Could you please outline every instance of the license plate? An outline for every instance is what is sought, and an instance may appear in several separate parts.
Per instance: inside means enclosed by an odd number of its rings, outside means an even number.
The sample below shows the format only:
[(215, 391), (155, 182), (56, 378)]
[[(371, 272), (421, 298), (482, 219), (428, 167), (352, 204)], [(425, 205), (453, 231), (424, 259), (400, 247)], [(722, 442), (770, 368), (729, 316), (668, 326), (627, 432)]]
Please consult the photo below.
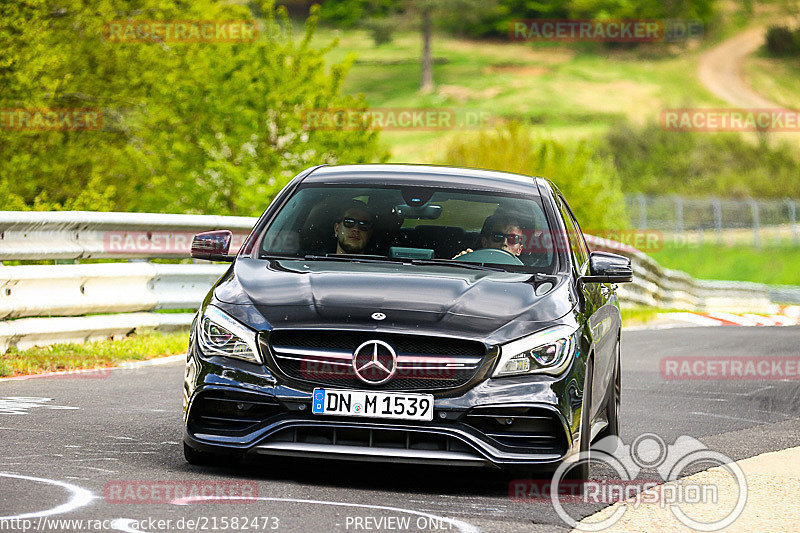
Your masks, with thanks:
[(313, 393), (312, 410), (313, 414), (365, 417), (390, 418), (395, 419), (432, 421), (433, 417), (433, 410), (434, 400), (431, 394), (407, 394), (361, 391), (324, 389), (316, 388)]

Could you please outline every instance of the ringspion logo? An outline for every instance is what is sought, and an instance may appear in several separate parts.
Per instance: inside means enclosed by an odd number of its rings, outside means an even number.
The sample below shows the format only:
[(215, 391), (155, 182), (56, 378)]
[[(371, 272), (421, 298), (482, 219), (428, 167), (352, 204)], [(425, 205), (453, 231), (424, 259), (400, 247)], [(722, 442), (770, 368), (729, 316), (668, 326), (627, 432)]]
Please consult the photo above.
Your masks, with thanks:
[(253, 21), (245, 20), (168, 20), (164, 21), (146, 20), (113, 20), (104, 23), (103, 36), (107, 41), (122, 43), (145, 42), (200, 43), (220, 42), (225, 43), (252, 42), (258, 37), (258, 29)]
[[(616, 436), (605, 437), (592, 446), (591, 452), (581, 452), (570, 457), (570, 462), (562, 462), (549, 480), (514, 480), (509, 485), (509, 496), (512, 501), (527, 502), (550, 500), (557, 514), (566, 525), (581, 531), (601, 531), (615, 525), (629, 509), (645, 505), (668, 509), (681, 524), (697, 531), (716, 531), (731, 525), (743, 512), (748, 493), (747, 479), (742, 468), (729, 457), (711, 449), (693, 437), (680, 436), (670, 445), (657, 435), (646, 433), (638, 436), (628, 446)], [(611, 478), (578, 480), (570, 479), (571, 470), (583, 463), (593, 464), (611, 470)], [(573, 503), (586, 504), (621, 504), (606, 509), (611, 511), (598, 520), (584, 521), (580, 506), (564, 506)], [(709, 479), (686, 476), (699, 467), (713, 470), (718, 474)], [(658, 478), (642, 479), (639, 475), (646, 471), (658, 473)]]

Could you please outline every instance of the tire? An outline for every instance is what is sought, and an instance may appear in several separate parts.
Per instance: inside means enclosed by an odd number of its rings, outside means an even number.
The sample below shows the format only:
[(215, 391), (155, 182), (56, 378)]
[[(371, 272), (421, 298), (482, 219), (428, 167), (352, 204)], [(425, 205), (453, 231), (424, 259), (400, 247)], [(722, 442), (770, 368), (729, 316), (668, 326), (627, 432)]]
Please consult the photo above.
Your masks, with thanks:
[(183, 451), (185, 459), (189, 464), (199, 466), (204, 466), (221, 465), (226, 463), (228, 459), (227, 457), (207, 452), (197, 450), (191, 447), (184, 442), (183, 445)]
[(620, 344), (618, 339), (616, 353), (616, 360), (611, 393), (609, 397), (605, 408), (608, 425), (598, 436), (598, 440), (608, 436), (620, 436), (620, 411), (621, 389), (620, 349)]
[[(579, 451), (584, 455), (588, 455), (590, 451), (591, 437), (590, 417), (591, 389), (593, 370), (593, 360), (591, 357), (587, 363), (585, 377), (585, 382), (583, 394), (583, 404), (581, 410), (580, 445)], [(584, 460), (579, 464), (567, 471), (564, 478), (571, 481), (585, 481), (589, 479), (590, 471), (590, 460)]]

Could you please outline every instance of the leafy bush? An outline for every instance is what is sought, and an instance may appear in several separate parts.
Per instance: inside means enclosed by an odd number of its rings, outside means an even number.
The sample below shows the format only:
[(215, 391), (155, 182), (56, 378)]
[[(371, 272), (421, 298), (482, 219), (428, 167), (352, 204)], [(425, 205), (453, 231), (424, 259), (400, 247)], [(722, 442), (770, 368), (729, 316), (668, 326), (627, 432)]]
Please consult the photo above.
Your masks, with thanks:
[(554, 140), (537, 137), (530, 128), (512, 122), (474, 135), (467, 135), (454, 139), (447, 148), (444, 162), (451, 165), (489, 169), (546, 177), (555, 183), (564, 194), (583, 228), (600, 229), (627, 227), (624, 201), (619, 178), (610, 158), (597, 156), (587, 143), (564, 145)]
[(800, 55), (800, 28), (793, 30), (786, 26), (779, 26), (773, 25), (768, 28), (766, 35), (766, 48), (768, 53), (773, 56), (787, 56)]
[(366, 20), (362, 24), (363, 27), (368, 30), (374, 42), (375, 46), (386, 44), (391, 42), (393, 38), (393, 34), (398, 22), (390, 18), (371, 18)]
[(661, 0), (647, 0), (610, 2), (606, 0), (557, 1), (536, 2), (528, 0), (497, 0), (486, 3), (477, 16), (466, 18), (458, 14), (444, 18), (443, 25), (451, 30), (477, 37), (482, 36), (508, 37), (510, 23), (515, 20), (523, 19), (694, 19), (707, 24), (714, 18), (716, 0), (684, 0), (676, 2), (665, 2)]
[(663, 130), (658, 124), (652, 123), (641, 127), (622, 122), (610, 128), (600, 148), (601, 154), (612, 158), (621, 178), (624, 192), (639, 192), (656, 195), (673, 193), (685, 195), (703, 196), (780, 198), (787, 196), (800, 197), (800, 159), (791, 145), (783, 144), (755, 143), (738, 133), (672, 132)]
[(321, 2), (322, 8), (320, 14), (322, 20), (340, 27), (354, 27), (358, 25), (360, 21), (376, 17), (383, 17), (403, 8), (405, 0), (328, 0)]
[[(104, 117), (100, 131), (18, 131), (0, 128), (0, 209), (72, 209), (181, 212), (258, 215), (282, 186), (300, 169), (322, 163), (384, 161), (388, 156), (378, 145), (377, 131), (331, 131), (310, 129), (304, 122), (304, 111), (331, 108), (365, 108), (364, 100), (339, 94), (349, 63), (326, 65), (325, 56), (330, 47), (317, 49), (310, 45), (317, 19), (314, 9), (302, 36), (294, 37), (287, 16), (276, 11), (268, 0), (260, 1), (259, 35), (252, 43), (113, 42), (102, 38), (104, 22), (129, 17), (106, 1), (93, 5), (73, 1), (56, 17), (49, 2), (33, 0), (5, 5), (0, 18), (0, 88), (0, 108), (101, 108)], [(163, 20), (252, 20), (251, 11), (244, 5), (203, 0), (188, 3), (178, 0), (141, 0), (135, 13), (148, 13), (144, 18)]]

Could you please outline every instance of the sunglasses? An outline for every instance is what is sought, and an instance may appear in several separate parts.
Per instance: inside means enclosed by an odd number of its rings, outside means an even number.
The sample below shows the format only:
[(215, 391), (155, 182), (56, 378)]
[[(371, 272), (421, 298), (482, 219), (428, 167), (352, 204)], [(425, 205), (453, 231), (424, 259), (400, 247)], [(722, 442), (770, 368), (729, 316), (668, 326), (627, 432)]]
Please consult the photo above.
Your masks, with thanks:
[(510, 245), (517, 245), (523, 243), (523, 236), (518, 234), (508, 233), (510, 234), (500, 233), (495, 233), (491, 235), (492, 242), (500, 243), (506, 241)]
[(358, 229), (362, 231), (367, 231), (373, 228), (373, 222), (369, 220), (359, 220), (352, 218), (348, 217), (343, 219), (341, 221), (345, 228), (352, 229), (358, 224)]

